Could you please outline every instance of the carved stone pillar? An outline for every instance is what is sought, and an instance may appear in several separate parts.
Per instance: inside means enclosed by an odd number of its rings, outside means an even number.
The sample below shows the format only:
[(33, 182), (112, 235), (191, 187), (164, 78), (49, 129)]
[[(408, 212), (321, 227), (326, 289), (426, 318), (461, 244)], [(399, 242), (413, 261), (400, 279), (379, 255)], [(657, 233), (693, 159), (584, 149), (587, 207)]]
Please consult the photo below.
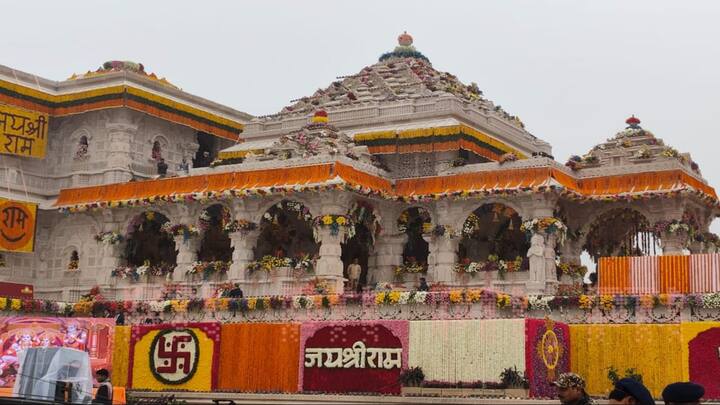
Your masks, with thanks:
[(555, 251), (556, 243), (556, 235), (550, 234), (545, 236), (544, 259), (545, 257), (545, 281), (557, 281), (556, 262), (556, 256)]
[(433, 243), (437, 252), (435, 258), (435, 265), (431, 273), (431, 281), (447, 285), (452, 282), (453, 276), (453, 269), (458, 260), (458, 249), (461, 238), (450, 238), (442, 236), (434, 238)]
[(177, 282), (185, 280), (185, 274), (192, 264), (197, 258), (197, 253), (202, 239), (198, 236), (192, 237), (185, 239), (185, 235), (174, 236), (176, 251), (177, 249), (176, 267), (173, 273), (173, 280)]
[(394, 267), (402, 264), (402, 256), (403, 250), (408, 238), (405, 233), (400, 235), (383, 235), (379, 237), (376, 243), (376, 259), (375, 274), (370, 278), (371, 282), (378, 283), (389, 283), (393, 281), (394, 277)]
[(686, 245), (688, 236), (685, 232), (681, 232), (671, 233), (666, 230), (661, 233), (661, 246), (663, 251), (663, 255), (683, 255), (683, 250)]
[(228, 279), (241, 281), (245, 280), (246, 272), (246, 268), (249, 263), (254, 260), (254, 254), (253, 250), (257, 243), (258, 238), (260, 234), (260, 229), (249, 231), (241, 231), (229, 234), (229, 236), (233, 250), (232, 257), (232, 263), (229, 269), (228, 275)]
[(542, 233), (534, 232), (531, 237), (531, 245), (527, 253), (527, 256), (529, 260), (529, 277), (526, 289), (528, 293), (542, 293), (545, 288), (545, 268), (546, 264), (545, 259), (545, 239)]
[[(138, 127), (128, 120), (128, 122), (118, 122), (106, 123), (105, 126), (108, 133), (108, 141), (106, 160), (109, 168), (121, 169), (122, 174), (121, 176), (125, 177), (129, 180), (132, 176), (125, 171), (132, 162), (131, 146)], [(105, 181), (108, 183), (115, 183), (121, 180), (115, 177), (118, 174), (111, 170), (105, 173)]]
[(327, 281), (335, 292), (342, 292), (344, 283), (343, 270), (343, 263), (341, 259), (342, 251), (341, 243), (344, 236), (344, 228), (341, 228), (335, 235), (329, 227), (322, 227), (317, 230), (318, 238), (320, 245), (318, 258), (315, 271), (317, 277)]

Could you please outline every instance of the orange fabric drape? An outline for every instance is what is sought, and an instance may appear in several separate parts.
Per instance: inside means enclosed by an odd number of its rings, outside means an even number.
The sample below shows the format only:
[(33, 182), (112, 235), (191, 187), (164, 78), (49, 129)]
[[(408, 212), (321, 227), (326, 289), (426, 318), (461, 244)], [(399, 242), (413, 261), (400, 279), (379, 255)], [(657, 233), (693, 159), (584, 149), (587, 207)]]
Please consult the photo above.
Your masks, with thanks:
[(340, 163), (336, 163), (335, 168), (336, 174), (342, 178), (342, 179), (351, 184), (364, 186), (376, 190), (380, 190), (387, 193), (392, 193), (392, 186), (391, 182), (383, 178), (362, 172), (348, 165)]
[(690, 291), (690, 281), (689, 277), (690, 271), (690, 256), (659, 256), (659, 263), (660, 285), (660, 292), (672, 294), (687, 293)]
[(687, 186), (691, 186), (711, 197), (717, 199), (714, 189), (678, 170), (580, 179), (575, 179), (569, 174), (551, 167), (542, 167), (518, 169), (502, 169), (442, 176), (402, 179), (396, 181), (394, 189), (392, 181), (360, 170), (348, 165), (337, 162), (332, 164), (201, 175), (61, 190), (56, 206), (65, 206), (102, 202), (133, 200), (165, 195), (182, 194), (207, 191), (242, 190), (263, 187), (317, 184), (325, 183), (338, 176), (348, 184), (366, 187), (394, 196), (402, 197), (471, 191), (486, 191), (536, 187), (559, 183), (567, 189), (586, 196), (602, 196), (623, 193), (636, 193), (672, 190)]
[(331, 164), (285, 169), (274, 169), (243, 172), (234, 172), (171, 178), (79, 188), (61, 190), (56, 206), (65, 206), (84, 203), (118, 201), (148, 198), (165, 195), (180, 194), (208, 191), (220, 192), (229, 189), (241, 190), (246, 188), (318, 183), (331, 180)]
[(526, 169), (515, 169), (468, 173), (438, 177), (406, 179), (398, 180), (396, 184), (396, 193), (403, 196), (420, 195), (449, 192), (490, 190), (495, 189), (508, 189), (520, 187), (534, 187), (546, 184), (550, 177), (551, 172), (549, 168), (530, 168)]
[(298, 391), (299, 351), (300, 324), (279, 324), (245, 323), (243, 324), (223, 324), (221, 330), (222, 334), (218, 380), (218, 389), (246, 392), (260, 392), (264, 391), (293, 393)]
[(598, 289), (600, 294), (625, 294), (630, 292), (630, 257), (601, 257), (598, 263)]

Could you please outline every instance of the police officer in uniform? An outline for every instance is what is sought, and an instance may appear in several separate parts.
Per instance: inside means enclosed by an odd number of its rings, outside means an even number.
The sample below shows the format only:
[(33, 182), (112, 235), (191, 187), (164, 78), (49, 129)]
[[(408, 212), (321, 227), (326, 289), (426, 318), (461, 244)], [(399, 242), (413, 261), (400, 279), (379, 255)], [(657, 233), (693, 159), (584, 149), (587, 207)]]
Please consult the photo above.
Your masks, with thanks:
[(677, 382), (667, 386), (663, 391), (662, 394), (663, 399), (666, 405), (693, 405), (700, 404), (700, 399), (704, 396), (705, 391), (703, 386), (689, 382)]
[(595, 405), (596, 403), (585, 391), (586, 384), (583, 378), (577, 374), (573, 373), (564, 373), (559, 375), (557, 380), (553, 383), (558, 389), (558, 397), (562, 405)]
[(655, 401), (647, 388), (642, 383), (630, 378), (623, 378), (616, 383), (613, 390), (609, 395), (609, 405), (655, 405)]

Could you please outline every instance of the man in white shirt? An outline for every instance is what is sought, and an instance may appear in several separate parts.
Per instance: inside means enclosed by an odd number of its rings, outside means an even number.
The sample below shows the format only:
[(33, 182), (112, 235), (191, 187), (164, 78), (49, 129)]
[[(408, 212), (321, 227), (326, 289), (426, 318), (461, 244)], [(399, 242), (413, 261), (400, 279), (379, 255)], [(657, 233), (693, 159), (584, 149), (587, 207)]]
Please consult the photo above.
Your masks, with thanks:
[(352, 263), (348, 267), (347, 271), (348, 275), (350, 292), (357, 292), (358, 283), (362, 272), (362, 268), (359, 264), (359, 259), (355, 258)]

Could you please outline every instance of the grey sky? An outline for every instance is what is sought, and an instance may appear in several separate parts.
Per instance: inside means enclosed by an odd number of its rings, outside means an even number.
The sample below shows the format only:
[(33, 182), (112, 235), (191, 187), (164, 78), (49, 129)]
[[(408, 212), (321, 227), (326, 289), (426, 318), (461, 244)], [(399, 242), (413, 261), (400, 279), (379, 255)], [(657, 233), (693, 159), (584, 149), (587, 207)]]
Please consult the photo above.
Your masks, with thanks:
[(355, 73), (395, 46), (397, 36), (403, 29), (414, 35), (416, 47), (431, 59), (437, 69), (451, 72), (467, 83), (475, 80), (488, 98), (523, 119), (529, 131), (553, 144), (554, 157), (563, 163), (570, 154), (580, 154), (624, 127), (624, 119), (633, 113), (642, 119), (642, 125), (682, 152), (690, 151), (712, 186), (720, 186), (720, 159), (716, 157), (720, 130), (720, 45), (720, 2), (714, 1), (447, 1), (267, 1), (245, 2), (181, 1), (44, 1), (4, 1), (0, 37), (3, 45), (2, 64), (54, 80), (65, 79), (73, 73), (94, 70), (107, 59), (135, 60), (187, 91), (255, 115), (274, 113), (295, 98), (311, 94), (319, 87), (325, 87), (338, 76)]

